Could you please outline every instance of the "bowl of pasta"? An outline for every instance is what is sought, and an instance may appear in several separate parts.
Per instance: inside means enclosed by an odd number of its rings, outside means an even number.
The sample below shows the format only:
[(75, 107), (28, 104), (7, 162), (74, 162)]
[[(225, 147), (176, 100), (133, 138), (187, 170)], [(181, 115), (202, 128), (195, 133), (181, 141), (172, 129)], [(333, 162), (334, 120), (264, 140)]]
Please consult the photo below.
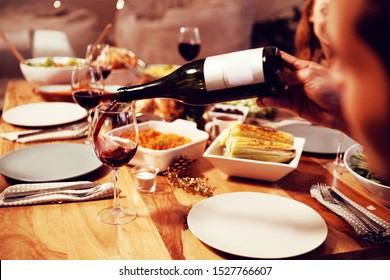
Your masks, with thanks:
[(158, 168), (161, 172), (166, 171), (169, 166), (180, 156), (184, 156), (193, 161), (197, 160), (204, 152), (209, 135), (204, 131), (197, 129), (196, 123), (181, 119), (176, 119), (175, 121), (169, 122), (154, 120), (143, 122), (138, 125), (139, 129), (139, 140), (137, 153), (130, 163), (132, 165), (152, 165)]

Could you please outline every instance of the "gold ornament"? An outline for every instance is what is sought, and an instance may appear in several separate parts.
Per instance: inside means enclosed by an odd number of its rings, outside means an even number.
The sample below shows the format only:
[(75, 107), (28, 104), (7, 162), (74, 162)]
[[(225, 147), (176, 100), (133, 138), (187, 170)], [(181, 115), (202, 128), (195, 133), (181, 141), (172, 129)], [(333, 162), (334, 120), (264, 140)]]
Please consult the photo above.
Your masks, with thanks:
[(210, 185), (207, 177), (206, 179), (190, 177), (188, 176), (192, 170), (192, 168), (194, 161), (191, 160), (184, 156), (179, 156), (171, 165), (164, 174), (167, 176), (168, 180), (173, 186), (177, 188), (181, 188), (189, 193), (195, 194), (199, 194), (203, 196), (207, 196), (208, 197), (213, 195), (214, 187)]

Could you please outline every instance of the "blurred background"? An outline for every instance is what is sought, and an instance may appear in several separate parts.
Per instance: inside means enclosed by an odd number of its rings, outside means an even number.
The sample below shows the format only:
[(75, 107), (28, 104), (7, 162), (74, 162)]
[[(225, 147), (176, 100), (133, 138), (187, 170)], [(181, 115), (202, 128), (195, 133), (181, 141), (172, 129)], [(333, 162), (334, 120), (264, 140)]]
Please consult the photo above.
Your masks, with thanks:
[[(201, 51), (198, 58), (256, 47), (275, 45), (284, 51), (293, 52), (293, 39), (296, 25), (300, 17), (300, 8), (305, 0), (142, 0), (17, 0), (0, 0), (0, 29), (25, 58), (44, 56), (69, 56), (84, 57), (87, 44), (95, 41), (107, 23), (112, 23), (113, 27), (104, 41), (119, 47), (129, 49), (149, 64), (181, 64), (185, 62), (180, 56), (177, 50), (177, 39), (179, 26), (199, 26), (202, 40)], [(0, 41), (0, 108), (6, 85), (10, 79), (22, 78), (18, 60), (13, 56), (1, 39)]]

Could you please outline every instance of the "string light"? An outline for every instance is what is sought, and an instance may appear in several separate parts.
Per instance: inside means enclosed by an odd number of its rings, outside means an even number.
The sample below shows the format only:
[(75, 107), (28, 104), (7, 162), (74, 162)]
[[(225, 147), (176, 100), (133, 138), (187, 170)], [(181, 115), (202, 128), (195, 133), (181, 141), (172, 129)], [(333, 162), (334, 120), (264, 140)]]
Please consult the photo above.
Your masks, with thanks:
[(53, 5), (55, 9), (56, 7), (56, 9), (59, 8), (61, 5), (61, 1), (60, 1), (56, 0), (58, 1), (54, 1)]
[(125, 2), (124, 0), (117, 0), (116, 7), (117, 10), (120, 10), (124, 8)]

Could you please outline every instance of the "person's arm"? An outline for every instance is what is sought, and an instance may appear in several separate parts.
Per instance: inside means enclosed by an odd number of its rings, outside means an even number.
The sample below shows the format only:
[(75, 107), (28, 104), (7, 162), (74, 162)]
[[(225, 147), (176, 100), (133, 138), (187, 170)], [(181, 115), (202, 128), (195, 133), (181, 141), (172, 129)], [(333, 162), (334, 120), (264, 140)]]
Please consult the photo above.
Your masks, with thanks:
[(279, 77), (282, 83), (288, 86), (287, 92), (285, 93), (285, 97), (269, 97), (259, 98), (257, 101), (258, 106), (262, 107), (265, 106), (285, 108), (297, 113), (301, 117), (313, 123), (340, 130), (349, 133), (341, 111), (340, 100), (340, 93), (335, 83), (332, 78), (331, 72), (326, 68), (314, 62), (299, 59), (289, 54), (281, 52), (283, 59), (285, 63), (286, 71), (281, 73)]

